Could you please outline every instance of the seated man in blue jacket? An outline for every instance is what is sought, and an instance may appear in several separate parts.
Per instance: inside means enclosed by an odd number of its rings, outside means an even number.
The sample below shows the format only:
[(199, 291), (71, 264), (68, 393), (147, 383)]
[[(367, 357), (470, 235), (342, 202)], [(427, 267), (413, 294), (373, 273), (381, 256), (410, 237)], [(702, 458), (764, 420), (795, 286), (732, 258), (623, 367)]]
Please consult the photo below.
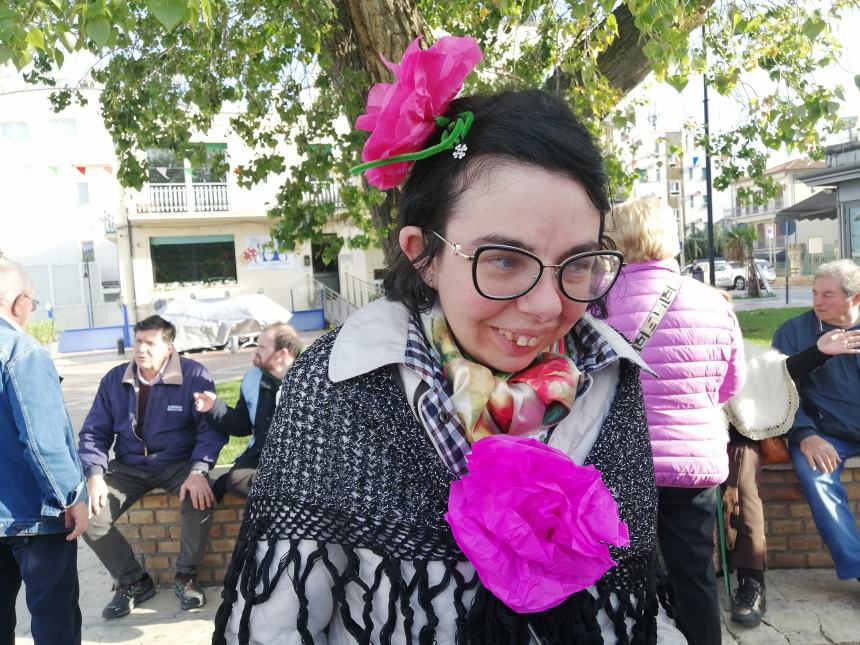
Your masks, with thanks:
[[(797, 385), (801, 403), (789, 435), (792, 461), (810, 507), (816, 526), (834, 561), (837, 575), (841, 579), (860, 578), (860, 535), (845, 486), (840, 479), (845, 460), (860, 453), (860, 404), (857, 399), (860, 388), (860, 359), (855, 355), (860, 348), (856, 340), (846, 337), (847, 348), (851, 353), (833, 357), (824, 365), (798, 381)], [(836, 329), (852, 330), (860, 328), (860, 268), (852, 260), (841, 260), (821, 265), (815, 273), (813, 285), (813, 310), (786, 321), (774, 335), (773, 346), (784, 354), (790, 355), (813, 344), (821, 334)]]
[[(134, 325), (135, 352), (133, 361), (113, 368), (102, 378), (96, 397), (79, 435), (79, 454), (88, 479), (87, 483), (93, 515), (84, 538), (115, 580), (115, 595), (102, 612), (104, 619), (124, 617), (134, 606), (153, 596), (155, 592), (153, 581), (140, 564), (127, 541), (114, 525), (115, 521), (146, 493), (157, 487), (180, 495), (182, 522), (175, 588), (182, 609), (200, 608), (205, 602), (205, 596), (196, 579), (196, 571), (204, 556), (211, 524), (214, 496), (207, 478), (226, 439), (194, 409), (193, 392), (214, 387), (212, 380), (205, 367), (198, 362), (181, 357), (173, 350), (176, 327), (159, 316), (150, 316)], [(108, 454), (112, 446), (116, 458), (109, 461)]]
[(198, 411), (206, 413), (207, 420), (225, 435), (242, 436), (252, 435), (245, 451), (238, 457), (230, 471), (219, 478), (212, 487), (219, 501), (226, 492), (247, 499), (269, 428), (278, 400), (281, 382), (301, 350), (301, 346), (297, 333), (291, 326), (284, 323), (275, 323), (266, 327), (260, 335), (253, 359), (254, 367), (246, 373), (241, 382), (239, 399), (235, 408), (231, 408), (211, 391), (195, 392), (194, 397)]
[(15, 643), (16, 600), (23, 579), (32, 636), (36, 645), (79, 645), (81, 641), (81, 619), (77, 565), (77, 538), (87, 527), (89, 506), (84, 478), (75, 448), (74, 432), (64, 405), (59, 376), (48, 353), (31, 337), (24, 332), (29, 316), (36, 308), (32, 281), (21, 266), (0, 257), (0, 455), (2, 459), (0, 486), (0, 644)]

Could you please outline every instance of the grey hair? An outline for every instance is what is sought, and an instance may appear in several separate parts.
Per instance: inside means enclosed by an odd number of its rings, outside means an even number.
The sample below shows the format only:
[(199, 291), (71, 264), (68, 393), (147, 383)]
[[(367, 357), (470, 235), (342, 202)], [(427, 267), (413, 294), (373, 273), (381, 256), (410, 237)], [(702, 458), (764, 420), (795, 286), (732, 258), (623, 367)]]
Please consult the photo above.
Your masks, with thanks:
[(19, 264), (4, 257), (0, 257), (0, 306), (5, 307), (11, 307), (17, 297), (24, 293), (30, 293), (33, 289), (33, 281), (25, 269)]
[(847, 259), (842, 259), (822, 264), (819, 266), (814, 275), (814, 279), (821, 277), (832, 277), (837, 281), (845, 294), (850, 298), (860, 293), (860, 268), (853, 260)]

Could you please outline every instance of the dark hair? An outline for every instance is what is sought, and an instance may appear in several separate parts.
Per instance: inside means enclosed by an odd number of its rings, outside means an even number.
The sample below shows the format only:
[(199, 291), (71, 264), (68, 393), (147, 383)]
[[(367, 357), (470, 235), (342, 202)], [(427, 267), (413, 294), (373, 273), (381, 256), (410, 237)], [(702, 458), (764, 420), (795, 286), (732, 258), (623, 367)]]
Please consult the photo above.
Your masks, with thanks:
[(165, 341), (170, 345), (174, 342), (176, 334), (176, 329), (173, 324), (158, 315), (151, 315), (135, 324), (133, 329), (134, 333), (141, 331), (160, 330)]
[[(579, 182), (600, 214), (600, 242), (606, 246), (603, 234), (605, 215), (609, 210), (608, 183), (600, 149), (590, 134), (564, 101), (539, 89), (463, 97), (452, 102), (445, 116), (453, 120), (457, 114), (466, 111), (473, 112), (475, 120), (464, 141), (468, 147), (465, 160), (457, 160), (448, 150), (418, 161), (411, 168), (399, 202), (398, 228), (413, 225), (427, 232), (425, 250), (412, 262), (399, 250), (388, 268), (383, 284), (387, 299), (402, 302), (416, 315), (431, 308), (436, 300), (436, 292), (423, 281), (420, 273), (443, 248), (443, 243), (429, 232), (441, 232), (459, 196), (473, 183), (500, 165), (508, 163), (532, 166), (569, 177)], [(442, 132), (439, 128), (426, 142), (427, 147), (441, 140)]]
[(291, 326), (285, 323), (273, 323), (265, 327), (264, 331), (274, 329), (274, 344), (275, 350), (286, 349), (292, 358), (296, 358), (302, 350), (301, 342), (295, 329)]

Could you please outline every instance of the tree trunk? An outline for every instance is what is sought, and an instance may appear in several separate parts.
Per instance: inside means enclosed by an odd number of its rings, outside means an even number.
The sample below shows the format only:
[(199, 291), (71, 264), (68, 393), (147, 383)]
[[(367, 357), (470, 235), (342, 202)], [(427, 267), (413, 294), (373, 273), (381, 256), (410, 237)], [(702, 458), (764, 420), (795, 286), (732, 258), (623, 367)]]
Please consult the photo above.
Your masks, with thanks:
[[(391, 82), (392, 75), (379, 56), (396, 62), (411, 42), (426, 31), (414, 0), (335, 0), (336, 24), (322, 44), (333, 56), (333, 67), (327, 70), (339, 94), (344, 98), (343, 103), (348, 120), (353, 124), (362, 111), (367, 93), (374, 83)], [(371, 218), (377, 230), (389, 230), (396, 217), (399, 188), (388, 191), (384, 202), (371, 210)], [(392, 231), (382, 245), (386, 259), (390, 259), (397, 248), (397, 231)]]
[[(642, 50), (642, 36), (626, 3), (621, 3), (613, 12), (618, 27), (618, 35), (609, 47), (598, 56), (598, 67), (611, 85), (625, 95), (645, 79), (651, 70), (651, 64)], [(574, 85), (582, 85), (581, 80), (558, 67), (547, 81), (546, 89), (561, 95)], [(706, 11), (713, 5), (714, 0), (702, 0), (696, 9), (687, 16), (683, 27), (688, 31), (692, 31), (703, 23)]]

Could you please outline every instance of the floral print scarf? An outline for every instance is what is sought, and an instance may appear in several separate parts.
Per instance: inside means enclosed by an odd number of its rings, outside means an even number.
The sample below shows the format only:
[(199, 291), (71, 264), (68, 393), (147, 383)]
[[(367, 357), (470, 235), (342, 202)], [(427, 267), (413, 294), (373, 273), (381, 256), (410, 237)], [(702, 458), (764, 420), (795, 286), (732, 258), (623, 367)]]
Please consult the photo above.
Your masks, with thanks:
[(470, 444), (484, 437), (499, 434), (522, 436), (536, 435), (555, 425), (571, 411), (582, 374), (565, 351), (561, 340), (541, 353), (529, 367), (515, 374), (499, 373), (464, 356), (457, 344), (444, 317), (437, 309), (421, 316), (424, 333), (439, 355), (444, 374), (452, 390), (451, 401), (466, 432), (466, 438)]

